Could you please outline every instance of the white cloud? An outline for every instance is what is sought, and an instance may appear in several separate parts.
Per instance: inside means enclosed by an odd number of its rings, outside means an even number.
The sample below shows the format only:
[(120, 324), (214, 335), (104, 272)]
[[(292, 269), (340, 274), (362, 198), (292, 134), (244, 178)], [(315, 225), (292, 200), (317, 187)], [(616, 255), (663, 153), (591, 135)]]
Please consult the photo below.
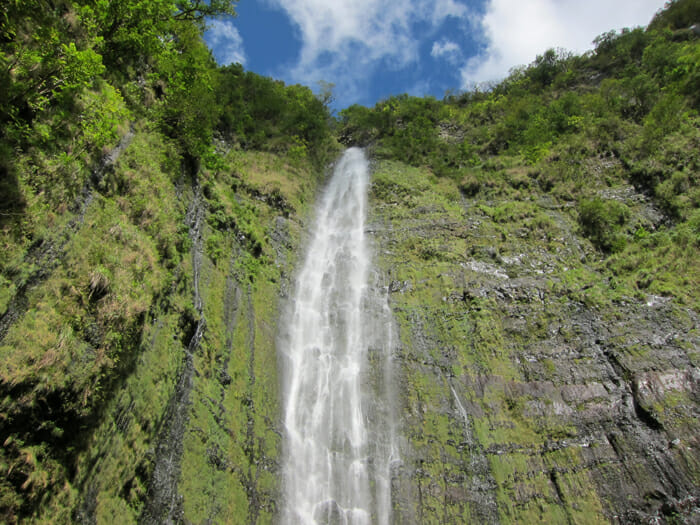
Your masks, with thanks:
[(205, 38), (210, 47), (213, 51), (218, 63), (222, 65), (227, 65), (235, 63), (245, 64), (246, 60), (242, 37), (237, 29), (230, 20), (221, 20), (215, 19), (210, 22)]
[(461, 49), (458, 44), (452, 41), (445, 39), (434, 42), (432, 47), (431, 54), (432, 57), (437, 59), (442, 58), (453, 64), (462, 57)]
[(427, 35), (413, 35), (414, 26), (417, 22), (428, 23), (429, 31), (434, 30), (449, 17), (463, 18), (467, 16), (467, 7), (455, 0), (405, 0), (401, 2), (389, 0), (267, 0), (285, 12), (296, 27), (301, 41), (301, 50), (297, 61), (290, 71), (281, 72), (285, 77), (310, 85), (321, 79), (335, 83), (340, 103), (360, 98), (371, 74), (381, 67), (390, 70), (400, 69), (418, 61), (420, 41)]
[[(385, 78), (388, 72), (414, 67), (422, 71), (430, 71), (430, 65), (420, 63), (421, 52), (427, 44), (433, 58), (447, 61), (461, 77), (463, 85), (504, 78), (511, 67), (531, 63), (537, 55), (552, 47), (559, 47), (576, 52), (582, 52), (592, 47), (592, 39), (610, 29), (647, 24), (657, 10), (663, 6), (663, 0), (401, 0), (259, 0), (284, 12), (295, 29), (301, 46), (296, 60), (269, 73), (286, 80), (313, 86), (320, 80), (335, 83), (337, 104), (341, 106), (366, 98), (370, 84), (380, 71)], [(457, 21), (462, 33), (437, 34), (448, 20)], [(474, 40), (482, 42), (479, 54), (470, 58), (466, 53)], [(245, 58), (237, 32), (231, 40), (243, 59)], [(480, 9), (474, 6), (483, 1), (487, 3)]]
[(444, 19), (448, 17), (461, 18), (467, 17), (469, 13), (467, 7), (463, 4), (459, 3), (454, 0), (437, 0), (434, 4), (434, 10), (432, 16), (433, 23), (437, 25)]
[(600, 34), (615, 28), (642, 26), (648, 24), (655, 12), (664, 6), (662, 0), (489, 0), (481, 25), (486, 44), (485, 52), (468, 60), (461, 73), (464, 86), (477, 82), (497, 80), (505, 77), (511, 67), (530, 64), (537, 56), (552, 47), (559, 47), (580, 53), (592, 48), (592, 40)]

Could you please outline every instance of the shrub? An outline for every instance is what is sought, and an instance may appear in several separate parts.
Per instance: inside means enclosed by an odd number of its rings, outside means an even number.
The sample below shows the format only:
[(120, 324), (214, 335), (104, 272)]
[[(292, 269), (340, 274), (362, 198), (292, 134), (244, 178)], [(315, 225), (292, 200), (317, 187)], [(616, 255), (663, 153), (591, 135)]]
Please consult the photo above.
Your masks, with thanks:
[(626, 242), (621, 230), (629, 217), (629, 210), (626, 205), (615, 200), (606, 200), (598, 197), (591, 199), (582, 199), (579, 203), (579, 223), (585, 236), (599, 249), (606, 252), (616, 252), (623, 249)]
[(459, 185), (459, 189), (465, 196), (470, 197), (474, 197), (479, 191), (481, 187), (481, 183), (479, 179), (472, 173), (467, 173), (462, 180)]

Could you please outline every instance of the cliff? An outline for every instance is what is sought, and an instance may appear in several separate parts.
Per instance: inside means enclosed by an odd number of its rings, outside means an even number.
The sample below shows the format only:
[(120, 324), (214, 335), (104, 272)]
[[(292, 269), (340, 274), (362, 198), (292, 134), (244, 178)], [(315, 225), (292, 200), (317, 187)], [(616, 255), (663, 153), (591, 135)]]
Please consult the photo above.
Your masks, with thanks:
[[(372, 194), (372, 230), (401, 337), (399, 352), (402, 420), (407, 446), (397, 478), (395, 512), (403, 522), (446, 523), (602, 523), (693, 522), (698, 510), (698, 312), (657, 295), (627, 296), (616, 291), (589, 241), (581, 237), (570, 206), (556, 204), (531, 181), (525, 193), (509, 184), (509, 178), (523, 167), (496, 168), (492, 178), (505, 194), (496, 199), (489, 195), (465, 196), (456, 185), (391, 160), (376, 163)], [(631, 187), (609, 188), (604, 184), (594, 189), (609, 195), (613, 193), (640, 215), (652, 212), (653, 204)], [(595, 187), (595, 176), (581, 174)]]
[[(388, 294), (398, 340), (393, 342), (400, 460), (393, 464), (392, 515), (396, 523), (696, 523), (700, 512), (699, 373), (700, 244), (700, 40), (689, 28), (698, 15), (695, 2), (675, 1), (645, 29), (602, 34), (593, 52), (579, 57), (551, 49), (492, 88), (435, 98), (391, 97), (370, 108), (352, 106), (335, 117), (306, 87), (285, 85), (234, 66), (219, 69), (201, 40), (202, 18), (212, 9), (232, 10), (231, 2), (179, 3), (204, 9), (173, 18), (174, 2), (95, 4), (29, 1), (0, 7), (1, 87), (8, 95), (0, 104), (0, 473), (0, 522), (13, 523), (271, 523), (280, 517), (282, 424), (277, 344), (285, 305), (304, 250), (318, 192), (341, 143), (365, 146), (372, 164), (367, 233), (374, 249), (373, 283)], [(163, 9), (156, 25), (143, 13)]]
[(6, 471), (2, 490), (4, 521), (31, 520), (50, 523), (161, 522), (172, 520), (235, 522), (269, 521), (276, 509), (279, 423), (275, 343), (280, 297), (288, 285), (299, 242), (318, 179), (306, 164), (265, 153), (222, 152), (220, 165), (189, 174), (169, 158), (172, 153), (159, 135), (135, 126), (105, 165), (101, 181), (87, 184), (86, 197), (61, 215), (62, 224), (30, 246), (23, 261), (29, 276), (18, 282), (3, 319), (2, 358), (3, 467)]

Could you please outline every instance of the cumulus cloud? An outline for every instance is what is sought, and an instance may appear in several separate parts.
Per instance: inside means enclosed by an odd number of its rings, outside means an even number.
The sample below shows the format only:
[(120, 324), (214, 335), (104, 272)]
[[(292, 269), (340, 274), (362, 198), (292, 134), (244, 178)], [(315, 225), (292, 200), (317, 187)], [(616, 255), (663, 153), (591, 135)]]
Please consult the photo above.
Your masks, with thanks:
[(475, 82), (491, 81), (504, 78), (511, 67), (528, 64), (550, 47), (558, 47), (577, 52), (583, 52), (591, 48), (593, 39), (600, 34), (614, 28), (646, 25), (657, 10), (664, 6), (662, 0), (545, 0), (489, 0), (480, 24), (486, 49), (477, 56), (470, 58), (461, 70), (463, 85), (467, 86)]
[(431, 54), (432, 57), (437, 59), (441, 58), (447, 60), (448, 62), (455, 63), (462, 56), (461, 50), (458, 44), (452, 41), (443, 38), (442, 40), (434, 42), (432, 47)]
[(227, 65), (235, 63), (245, 64), (246, 60), (242, 37), (237, 29), (230, 20), (219, 20), (218, 19), (210, 22), (205, 38), (208, 44), (213, 51), (217, 62), (222, 65)]
[(453, 0), (437, 0), (434, 4), (434, 9), (432, 15), (432, 20), (434, 24), (438, 24), (447, 17), (464, 18), (468, 16), (469, 12), (466, 6)]
[[(512, 67), (531, 63), (536, 56), (553, 47), (582, 52), (592, 47), (592, 39), (610, 29), (647, 24), (657, 10), (663, 6), (664, 0), (481, 0), (289, 0), (258, 0), (285, 13), (295, 30), (301, 48), (293, 63), (284, 64), (269, 73), (289, 81), (312, 85), (322, 80), (335, 83), (337, 102), (340, 106), (357, 101), (367, 100), (370, 83), (393, 72), (403, 75), (409, 67), (424, 73), (419, 80), (427, 85), (439, 84), (429, 76), (435, 63), (423, 62), (427, 50), (434, 60), (444, 60), (454, 68), (455, 82), (467, 87), (474, 83), (502, 79)], [(230, 35), (232, 54), (238, 50), (244, 60), (242, 42), (231, 25)]]
[(322, 79), (334, 82), (343, 99), (350, 100), (358, 98), (367, 79), (379, 68), (397, 70), (417, 62), (419, 58), (419, 45), (426, 34), (413, 34), (417, 21), (429, 25), (427, 32), (433, 31), (449, 17), (461, 18), (467, 16), (467, 7), (455, 0), (406, 0), (399, 2), (391, 0), (267, 0), (285, 12), (296, 27), (302, 44), (298, 61), (284, 76), (309, 85)]

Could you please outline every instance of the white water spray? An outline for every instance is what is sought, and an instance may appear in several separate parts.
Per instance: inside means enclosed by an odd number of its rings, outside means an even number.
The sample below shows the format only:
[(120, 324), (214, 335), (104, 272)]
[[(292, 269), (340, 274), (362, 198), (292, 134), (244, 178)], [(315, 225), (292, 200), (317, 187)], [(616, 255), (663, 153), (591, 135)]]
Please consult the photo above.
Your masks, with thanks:
[(368, 163), (362, 149), (350, 148), (341, 158), (319, 206), (315, 229), (304, 264), (297, 280), (295, 297), (290, 314), (288, 338), (283, 349), (285, 448), (284, 476), (285, 508), (282, 515), (284, 524), (348, 524), (388, 523), (391, 515), (391, 463), (396, 457), (391, 392), (391, 365), (392, 323), (385, 296), (381, 296), (368, 283), (370, 272), (370, 253), (365, 236), (365, 219), (369, 176)]

